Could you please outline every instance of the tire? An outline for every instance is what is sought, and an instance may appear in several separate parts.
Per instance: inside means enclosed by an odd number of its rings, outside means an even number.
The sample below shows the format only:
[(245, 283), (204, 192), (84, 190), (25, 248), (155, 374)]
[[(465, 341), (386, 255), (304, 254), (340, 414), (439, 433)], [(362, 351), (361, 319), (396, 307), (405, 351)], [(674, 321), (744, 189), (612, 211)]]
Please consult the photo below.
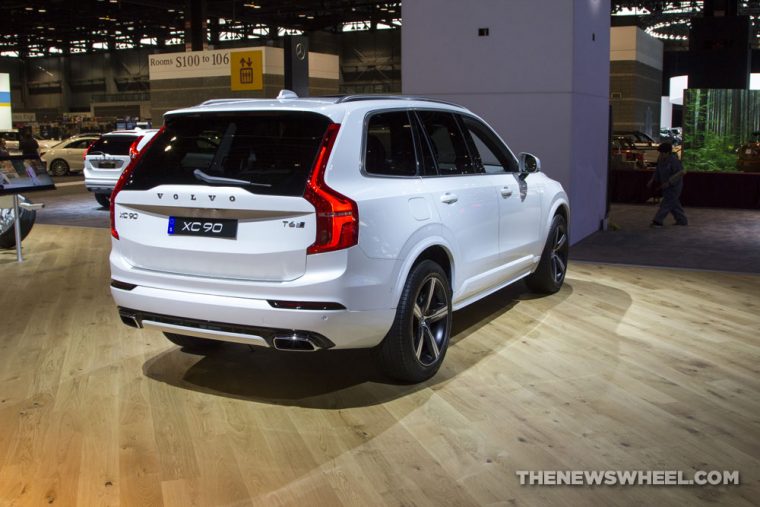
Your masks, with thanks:
[(49, 171), (53, 176), (64, 176), (70, 173), (70, 168), (68, 164), (65, 160), (61, 159), (56, 159), (51, 162), (50, 166)]
[(395, 319), (391, 329), (377, 349), (380, 366), (384, 373), (395, 379), (407, 382), (422, 382), (434, 376), (443, 362), (449, 343), (452, 321), (451, 289), (447, 275), (438, 264), (430, 260), (424, 260), (412, 268), (402, 292), (398, 306)]
[(198, 352), (209, 352), (217, 348), (221, 345), (221, 341), (207, 339), (172, 333), (163, 332), (166, 338), (173, 343), (189, 351)]
[(109, 208), (110, 206), (110, 195), (106, 194), (100, 194), (96, 193), (95, 196), (96, 201), (104, 208)]
[(543, 252), (536, 271), (526, 278), (526, 283), (531, 290), (538, 293), (551, 294), (558, 292), (563, 284), (567, 269), (569, 245), (566, 222), (563, 216), (557, 214), (553, 219)]
[[(15, 220), (13, 208), (4, 208), (0, 210), (0, 248), (5, 249), (13, 248), (16, 246), (15, 233), (15, 228), (14, 224)], [(22, 241), (26, 238), (35, 222), (36, 216), (36, 211), (21, 208), (19, 213), (21, 218), (21, 237)], [(32, 202), (22, 196), (19, 196), (20, 202)]]

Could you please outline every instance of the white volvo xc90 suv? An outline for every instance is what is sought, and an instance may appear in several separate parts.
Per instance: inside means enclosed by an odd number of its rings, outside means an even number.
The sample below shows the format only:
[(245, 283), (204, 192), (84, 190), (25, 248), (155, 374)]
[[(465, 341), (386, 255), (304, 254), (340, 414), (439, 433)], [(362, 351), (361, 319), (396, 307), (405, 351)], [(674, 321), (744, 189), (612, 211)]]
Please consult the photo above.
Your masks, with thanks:
[(165, 125), (125, 171), (112, 194), (112, 292), (124, 324), (163, 331), (169, 340), (186, 348), (203, 350), (227, 341), (291, 351), (376, 347), (383, 368), (390, 376), (407, 381), (422, 381), (434, 375), (445, 357), (452, 326), (452, 312), (524, 277), (533, 290), (550, 293), (561, 288), (567, 264), (569, 203), (561, 185), (541, 173), (539, 159), (527, 153), (516, 157), (485, 122), (461, 106), (421, 98), (362, 96), (300, 99), (286, 90), (275, 100), (216, 100), (165, 114)]

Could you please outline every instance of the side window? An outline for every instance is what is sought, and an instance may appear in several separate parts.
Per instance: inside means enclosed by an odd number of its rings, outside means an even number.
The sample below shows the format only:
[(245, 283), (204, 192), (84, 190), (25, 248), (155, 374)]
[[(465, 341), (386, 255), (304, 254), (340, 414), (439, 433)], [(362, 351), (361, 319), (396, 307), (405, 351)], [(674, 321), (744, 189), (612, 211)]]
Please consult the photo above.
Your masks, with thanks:
[(453, 114), (434, 111), (418, 111), (419, 117), (433, 153), (439, 175), (446, 175), (465, 174), (477, 172), (481, 172), (471, 161), (467, 148), (465, 140)]
[(370, 117), (367, 128), (364, 158), (364, 166), (367, 173), (372, 174), (394, 176), (416, 176), (417, 170), (411, 123), (407, 112), (403, 111), (376, 114)]
[(519, 165), (517, 160), (514, 156), (503, 144), (491, 130), (479, 121), (471, 117), (463, 116), (462, 121), (471, 139), (472, 143), (471, 148), (476, 158), (475, 163), (483, 168), (482, 169), (485, 173), (519, 172)]
[(77, 140), (73, 142), (66, 145), (65, 148), (70, 149), (84, 149), (88, 147), (94, 141), (89, 139), (80, 139), (82, 140)]

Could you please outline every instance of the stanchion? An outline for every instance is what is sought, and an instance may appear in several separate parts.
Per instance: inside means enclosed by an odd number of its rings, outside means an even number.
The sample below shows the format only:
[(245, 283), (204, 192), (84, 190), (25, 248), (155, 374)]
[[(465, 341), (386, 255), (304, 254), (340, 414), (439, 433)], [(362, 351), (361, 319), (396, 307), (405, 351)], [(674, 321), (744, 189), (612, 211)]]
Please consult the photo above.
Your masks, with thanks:
[(21, 241), (21, 224), (19, 202), (18, 195), (13, 193), (14, 217), (15, 240), (16, 244), (17, 260), (19, 263), (23, 262), (22, 250)]

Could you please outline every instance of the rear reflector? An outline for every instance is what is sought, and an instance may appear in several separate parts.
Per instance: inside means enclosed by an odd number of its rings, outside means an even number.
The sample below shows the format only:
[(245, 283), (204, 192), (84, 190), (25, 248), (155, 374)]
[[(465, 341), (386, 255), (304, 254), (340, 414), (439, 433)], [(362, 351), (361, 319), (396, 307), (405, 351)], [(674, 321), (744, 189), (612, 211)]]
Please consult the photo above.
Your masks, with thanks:
[(345, 306), (341, 304), (332, 302), (306, 302), (292, 301), (268, 300), (268, 302), (272, 307), (280, 309), (309, 310), (325, 311), (336, 310), (346, 310)]
[(130, 291), (137, 287), (137, 285), (127, 283), (112, 279), (110, 284), (112, 288), (116, 288), (122, 290)]

